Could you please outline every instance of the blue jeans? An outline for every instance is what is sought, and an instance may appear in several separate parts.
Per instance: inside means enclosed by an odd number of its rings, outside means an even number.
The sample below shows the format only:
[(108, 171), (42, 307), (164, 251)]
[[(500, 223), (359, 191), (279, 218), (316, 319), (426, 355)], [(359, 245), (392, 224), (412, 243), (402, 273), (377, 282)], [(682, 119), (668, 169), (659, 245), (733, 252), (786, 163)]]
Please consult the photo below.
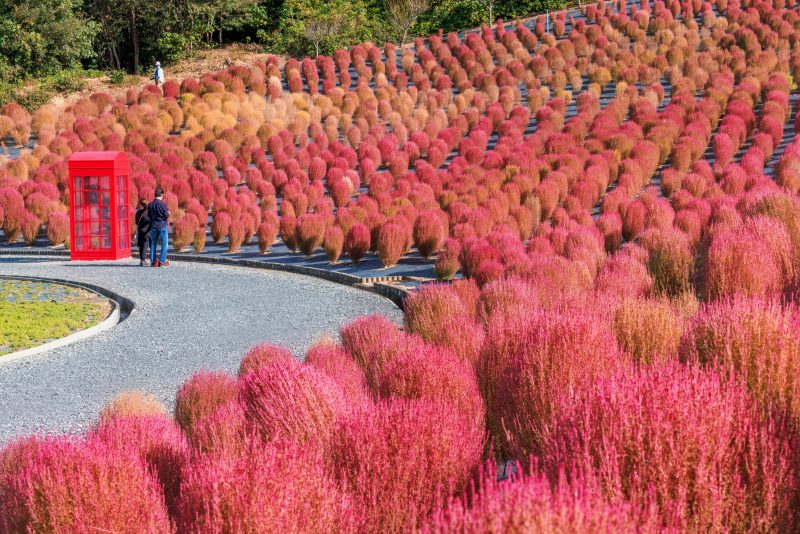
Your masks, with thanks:
[(156, 255), (156, 249), (159, 242), (161, 246), (160, 255), (158, 259), (162, 265), (167, 259), (168, 240), (168, 230), (167, 226), (162, 228), (151, 228), (150, 247), (150, 254), (151, 262), (155, 263)]

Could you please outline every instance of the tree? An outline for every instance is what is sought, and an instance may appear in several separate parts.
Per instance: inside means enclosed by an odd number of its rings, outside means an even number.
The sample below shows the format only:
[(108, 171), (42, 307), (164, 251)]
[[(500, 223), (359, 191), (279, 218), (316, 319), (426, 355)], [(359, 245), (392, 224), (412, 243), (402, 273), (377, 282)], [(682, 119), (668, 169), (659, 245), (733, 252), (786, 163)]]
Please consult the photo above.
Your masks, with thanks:
[(320, 46), (323, 42), (339, 32), (340, 24), (338, 17), (326, 16), (306, 23), (305, 28), (305, 37), (313, 44), (315, 51), (315, 57), (318, 57), (320, 53)]
[(429, 10), (430, 6), (430, 0), (384, 0), (390, 21), (397, 29), (402, 46), (406, 41), (409, 32), (422, 14)]
[(483, 0), (484, 5), (487, 7), (488, 13), (488, 25), (491, 26), (494, 22), (493, 7), (494, 9), (495, 0)]
[(79, 9), (79, 0), (0, 0), (0, 66), (6, 62), (12, 67), (6, 75), (12, 77), (51, 74), (63, 69), (81, 67), (83, 63), (91, 61), (95, 56), (92, 43), (97, 30), (97, 25), (83, 16)]
[[(259, 31), (259, 36), (275, 49), (296, 55), (307, 54), (314, 52), (327, 53), (337, 48), (350, 46), (366, 41), (381, 41), (381, 21), (370, 10), (366, 0), (285, 0), (281, 8), (280, 15), (275, 31), (269, 35)], [(308, 26), (318, 26), (309, 33)], [(328, 21), (319, 26), (318, 21)], [(323, 37), (318, 34), (327, 32)]]

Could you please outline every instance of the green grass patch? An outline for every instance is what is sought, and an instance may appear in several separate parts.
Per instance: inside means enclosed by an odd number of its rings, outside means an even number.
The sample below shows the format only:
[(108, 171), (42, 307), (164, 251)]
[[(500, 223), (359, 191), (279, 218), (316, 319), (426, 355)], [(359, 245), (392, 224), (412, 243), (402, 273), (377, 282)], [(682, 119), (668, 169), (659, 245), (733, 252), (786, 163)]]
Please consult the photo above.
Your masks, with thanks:
[(0, 355), (36, 346), (90, 327), (104, 320), (111, 310), (110, 302), (87, 291), (55, 284), (4, 280), (0, 282)]

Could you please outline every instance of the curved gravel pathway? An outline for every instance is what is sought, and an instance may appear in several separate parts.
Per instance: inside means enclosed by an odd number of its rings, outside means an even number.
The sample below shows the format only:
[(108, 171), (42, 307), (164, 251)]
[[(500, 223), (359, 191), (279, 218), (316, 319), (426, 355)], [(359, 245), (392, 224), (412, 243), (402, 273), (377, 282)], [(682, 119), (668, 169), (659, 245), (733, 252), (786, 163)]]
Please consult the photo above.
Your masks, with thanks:
[(372, 293), (310, 277), (266, 270), (176, 262), (166, 269), (140, 268), (136, 260), (88, 263), (29, 257), (4, 257), (0, 259), (0, 274), (51, 277), (98, 285), (134, 301), (136, 307), (129, 317), (112, 329), (87, 340), (34, 357), (0, 364), (0, 443), (19, 435), (37, 432), (81, 432), (94, 423), (100, 408), (122, 390), (138, 389), (152, 393), (172, 409), (175, 392), (184, 379), (199, 369), (235, 371), (246, 349), (260, 342), (271, 342), (289, 347), (299, 358), (308, 346), (323, 334), (336, 335), (340, 326), (360, 315), (380, 312), (399, 323), (403, 314), (391, 301)]

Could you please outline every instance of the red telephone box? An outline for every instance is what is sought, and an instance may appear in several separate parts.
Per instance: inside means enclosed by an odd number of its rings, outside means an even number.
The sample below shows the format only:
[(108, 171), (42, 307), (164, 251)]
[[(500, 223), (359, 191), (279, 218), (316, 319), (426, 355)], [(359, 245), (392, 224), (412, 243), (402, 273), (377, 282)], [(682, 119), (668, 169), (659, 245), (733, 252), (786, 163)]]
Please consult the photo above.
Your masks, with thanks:
[(68, 160), (70, 197), (70, 237), (71, 259), (80, 260), (120, 259), (130, 257), (131, 237), (130, 222), (129, 178), (130, 170), (129, 160), (125, 152), (105, 151), (103, 152), (81, 152), (72, 154)]

